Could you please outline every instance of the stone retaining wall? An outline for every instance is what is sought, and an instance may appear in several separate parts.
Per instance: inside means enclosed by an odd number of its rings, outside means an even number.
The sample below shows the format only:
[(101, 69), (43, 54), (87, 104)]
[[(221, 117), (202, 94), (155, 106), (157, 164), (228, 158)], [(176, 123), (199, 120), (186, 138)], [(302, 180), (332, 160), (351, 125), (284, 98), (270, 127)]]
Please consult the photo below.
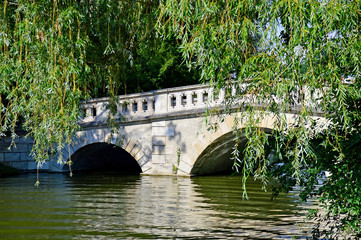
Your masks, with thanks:
[(22, 170), (27, 170), (31, 171), (36, 170), (37, 164), (32, 157), (30, 153), (32, 148), (33, 140), (34, 139), (21, 137), (14, 139), (14, 142), (11, 146), (12, 140), (9, 136), (8, 138), (4, 138), (0, 139), (0, 163), (1, 163), (7, 166)]

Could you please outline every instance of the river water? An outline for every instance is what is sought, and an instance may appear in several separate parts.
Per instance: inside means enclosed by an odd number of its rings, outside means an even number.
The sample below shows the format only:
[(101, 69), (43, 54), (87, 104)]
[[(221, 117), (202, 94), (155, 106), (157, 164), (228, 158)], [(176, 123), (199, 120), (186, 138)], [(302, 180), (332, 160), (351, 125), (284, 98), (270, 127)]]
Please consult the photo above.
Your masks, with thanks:
[(270, 201), (270, 193), (261, 192), (259, 183), (251, 181), (248, 185), (249, 201), (242, 200), (241, 179), (237, 176), (205, 176), (192, 178), (164, 176), (119, 176), (115, 174), (77, 174), (72, 177), (62, 174), (50, 174), (42, 173), (40, 177), (41, 183), (38, 188), (34, 188), (35, 174), (24, 174), (9, 178), (0, 179), (0, 239), (306, 239), (310, 234), (303, 220), (306, 206), (300, 204), (296, 193), (280, 196), (276, 200)]

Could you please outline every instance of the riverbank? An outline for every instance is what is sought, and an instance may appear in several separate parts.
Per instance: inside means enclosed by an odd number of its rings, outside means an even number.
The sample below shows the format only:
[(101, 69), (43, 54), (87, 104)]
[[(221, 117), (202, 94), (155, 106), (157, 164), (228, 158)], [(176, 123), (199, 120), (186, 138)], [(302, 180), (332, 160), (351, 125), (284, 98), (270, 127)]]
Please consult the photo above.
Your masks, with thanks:
[(20, 171), (14, 168), (6, 166), (2, 164), (0, 164), (0, 178), (2, 177), (6, 177), (18, 174), (20, 173)]

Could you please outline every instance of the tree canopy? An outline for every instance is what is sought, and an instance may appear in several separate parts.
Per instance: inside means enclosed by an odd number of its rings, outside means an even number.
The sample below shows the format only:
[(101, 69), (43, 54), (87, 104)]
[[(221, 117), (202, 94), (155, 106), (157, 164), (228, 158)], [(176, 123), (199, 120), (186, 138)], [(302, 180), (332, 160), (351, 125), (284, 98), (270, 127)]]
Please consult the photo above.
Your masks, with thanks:
[[(255, 1), (222, 0), (208, 1), (201, 0), (121, 1), (99, 0), (40, 1), (20, 0), (4, 0), (0, 6), (0, 77), (1, 133), (14, 130), (19, 124), (35, 138), (34, 152), (39, 160), (47, 158), (49, 148), (60, 148), (71, 141), (71, 137), (78, 128), (79, 106), (80, 101), (92, 97), (117, 94), (192, 83), (199, 81), (210, 83), (216, 89), (226, 89), (225, 114), (229, 113), (236, 106), (242, 117), (234, 119), (244, 123), (246, 129), (234, 129), (236, 135), (245, 134), (249, 140), (243, 149), (237, 147), (237, 138), (234, 151), (235, 167), (244, 175), (244, 182), (250, 175), (262, 179), (266, 187), (270, 179), (277, 179), (281, 184), (274, 187), (274, 191), (288, 190), (297, 183), (302, 187), (301, 197), (305, 199), (317, 195), (327, 211), (321, 218), (335, 222), (331, 234), (349, 230), (353, 234), (360, 234), (361, 199), (358, 194), (361, 189), (361, 151), (360, 100), (361, 2), (341, 0), (318, 1), (312, 0), (295, 1), (287, 0)], [(275, 118), (276, 126), (272, 134), (267, 134), (256, 127), (258, 122), (267, 115)], [(288, 125), (285, 115), (292, 111), (297, 111), (298, 117), (293, 125)], [(321, 187), (317, 187), (317, 182), (326, 170), (330, 174)], [(245, 95), (251, 95), (254, 105), (239, 101)], [(236, 96), (231, 94), (232, 88), (236, 88)], [(318, 120), (314, 115), (319, 115), (323, 118)], [(217, 127), (217, 121), (212, 126)]]
[[(229, 84), (236, 86), (238, 95), (234, 98), (228, 93), (230, 105), (235, 104), (245, 94), (252, 94), (255, 104), (241, 103), (239, 108), (243, 113), (242, 117), (234, 121), (243, 121), (247, 126), (244, 131), (249, 140), (244, 150), (245, 158), (235, 150), (235, 165), (244, 175), (244, 180), (250, 175), (260, 178), (267, 184), (269, 175), (280, 180), (281, 184), (278, 188), (288, 189), (297, 182), (303, 187), (302, 195), (304, 199), (313, 195), (321, 196), (320, 201), (328, 211), (325, 218), (337, 220), (332, 230), (341, 231), (346, 229), (360, 233), (361, 199), (356, 192), (360, 192), (361, 153), (358, 147), (360, 143), (360, 111), (361, 89), (360, 70), (361, 36), (360, 32), (361, 16), (361, 2), (336, 0), (326, 1), (293, 1), (283, 0), (262, 1), (248, 0), (244, 1), (228, 0), (209, 1), (195, 0), (166, 0), (161, 3), (158, 26), (165, 35), (175, 37), (180, 40), (183, 55), (189, 66), (201, 68), (201, 80), (210, 82), (217, 89), (224, 88), (230, 92)], [(272, 115), (276, 120), (276, 128), (270, 136), (254, 126), (266, 115)], [(297, 110), (299, 115), (294, 125), (287, 124), (286, 114), (293, 110)], [(332, 175), (316, 190), (317, 182), (325, 170)], [(324, 120), (323, 124), (312, 117), (316, 112), (320, 112)], [(271, 165), (279, 167), (282, 171), (269, 169)], [(274, 163), (282, 163), (281, 167)]]
[(171, 38), (164, 40), (160, 38), (154, 26), (158, 15), (158, 3), (154, 1), (51, 1), (7, 0), (0, 3), (0, 76), (1, 80), (0, 93), (0, 133), (12, 132), (14, 137), (16, 126), (25, 129), (35, 140), (33, 154), (38, 161), (44, 161), (53, 153), (70, 143), (73, 135), (78, 128), (80, 102), (89, 98), (119, 95), (190, 84), (198, 82), (198, 71), (186, 69), (176, 40)]

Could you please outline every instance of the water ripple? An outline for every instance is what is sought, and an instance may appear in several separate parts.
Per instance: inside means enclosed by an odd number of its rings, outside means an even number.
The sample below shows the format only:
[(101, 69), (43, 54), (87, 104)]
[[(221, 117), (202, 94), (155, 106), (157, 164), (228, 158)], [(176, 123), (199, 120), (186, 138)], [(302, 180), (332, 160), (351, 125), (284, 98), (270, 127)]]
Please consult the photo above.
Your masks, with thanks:
[(302, 222), (307, 206), (299, 205), (296, 193), (281, 196), (274, 201), (270, 201), (270, 193), (261, 192), (259, 183), (251, 181), (248, 187), (249, 201), (243, 200), (240, 182), (240, 178), (219, 176), (215, 177), (189, 178), (138, 176), (127, 177), (112, 175), (80, 175), (73, 178), (60, 174), (41, 174), (41, 186), (35, 189), (33, 185), (35, 176), (30, 174), (0, 180), (0, 238), (13, 239), (166, 239), (290, 239), (305, 239), (309, 232), (308, 225)]

